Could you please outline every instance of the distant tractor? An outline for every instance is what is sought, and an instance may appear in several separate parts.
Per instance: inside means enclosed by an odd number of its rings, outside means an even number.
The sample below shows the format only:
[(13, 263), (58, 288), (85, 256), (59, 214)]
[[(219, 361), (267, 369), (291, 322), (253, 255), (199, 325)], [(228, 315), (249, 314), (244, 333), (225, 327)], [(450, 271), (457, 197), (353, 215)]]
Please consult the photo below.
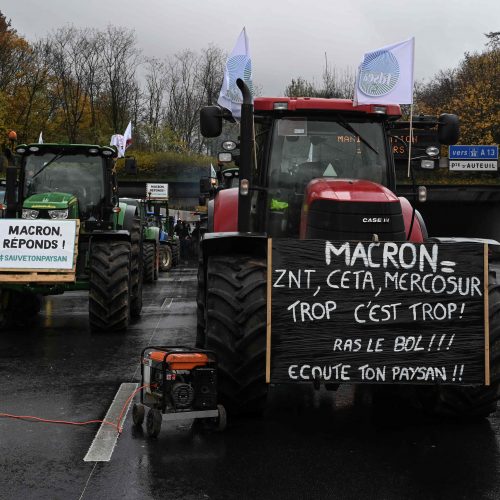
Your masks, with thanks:
[(120, 202), (115, 171), (116, 152), (112, 148), (93, 145), (59, 144), (29, 144), (16, 147), (19, 166), (7, 168), (6, 206), (3, 218), (13, 220), (37, 221), (44, 219), (55, 221), (76, 220), (79, 224), (77, 255), (72, 280), (63, 282), (56, 273), (43, 275), (26, 269), (15, 275), (8, 271), (0, 271), (0, 289), (3, 318), (15, 316), (32, 316), (40, 309), (35, 297), (62, 293), (75, 290), (89, 290), (89, 318), (91, 331), (113, 331), (126, 329), (131, 318), (139, 316), (142, 308), (142, 255), (141, 220), (136, 206)]

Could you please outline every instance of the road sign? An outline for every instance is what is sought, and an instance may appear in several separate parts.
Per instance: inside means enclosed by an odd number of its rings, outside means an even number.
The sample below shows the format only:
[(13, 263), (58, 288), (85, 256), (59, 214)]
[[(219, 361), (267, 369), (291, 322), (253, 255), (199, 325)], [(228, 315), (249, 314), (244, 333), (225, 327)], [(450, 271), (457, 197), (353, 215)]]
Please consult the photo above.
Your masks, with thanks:
[(497, 171), (498, 169), (497, 160), (487, 161), (460, 160), (459, 160), (449, 160), (449, 171), (465, 171), (469, 172), (478, 171)]
[(453, 145), (449, 147), (449, 160), (471, 160), (475, 161), (492, 160), (498, 160), (498, 145)]
[(146, 190), (147, 198), (153, 200), (168, 200), (168, 183), (146, 183)]

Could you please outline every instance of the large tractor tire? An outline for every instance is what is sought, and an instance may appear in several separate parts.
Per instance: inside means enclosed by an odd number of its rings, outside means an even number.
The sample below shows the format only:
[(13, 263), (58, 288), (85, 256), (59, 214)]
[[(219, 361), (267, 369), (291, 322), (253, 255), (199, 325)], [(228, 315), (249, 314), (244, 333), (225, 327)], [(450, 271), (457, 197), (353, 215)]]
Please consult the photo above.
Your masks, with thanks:
[(157, 281), (159, 277), (160, 265), (160, 251), (159, 244), (155, 245), (155, 249), (154, 270), (153, 277), (154, 281)]
[(263, 410), (267, 394), (267, 386), (265, 382), (266, 324), (266, 263), (264, 259), (245, 255), (208, 256), (207, 265), (205, 312), (205, 347), (216, 351), (218, 363), (218, 390), (221, 402), (232, 414), (259, 413)]
[(171, 243), (172, 255), (172, 266), (176, 268), (179, 264), (180, 260), (180, 245), (178, 240), (176, 240), (175, 243)]
[(198, 288), (197, 286), (197, 295), (196, 299), (197, 305), (197, 324), (196, 347), (201, 348), (205, 348), (205, 302), (206, 298), (205, 281), (205, 271), (203, 265), (203, 260), (200, 258), (197, 277)]
[(142, 243), (141, 239), (142, 235), (141, 223), (139, 218), (134, 219), (131, 231), (131, 262), (130, 266), (131, 280), (131, 292), (130, 313), (131, 317), (136, 318), (140, 316), (142, 310), (143, 300), (142, 302), (143, 274), (143, 266), (142, 251), (141, 247)]
[(143, 251), (143, 262), (144, 268), (143, 270), (144, 282), (148, 283), (152, 283), (154, 280), (154, 274), (156, 262), (155, 249), (155, 244), (151, 242), (144, 242)]
[(165, 272), (170, 270), (172, 266), (172, 250), (170, 246), (165, 244), (164, 244), (160, 246), (160, 271)]
[(125, 330), (129, 325), (131, 279), (130, 270), (131, 246), (129, 241), (111, 240), (93, 241), (91, 248), (90, 263), (89, 315), (91, 331), (114, 331)]
[(461, 420), (474, 420), (486, 417), (495, 412), (497, 408), (497, 402), (500, 397), (500, 262), (491, 262), (489, 268), (489, 313), (490, 335), (490, 386), (447, 386), (413, 387), (414, 391), (412, 402), (414, 406), (430, 415)]

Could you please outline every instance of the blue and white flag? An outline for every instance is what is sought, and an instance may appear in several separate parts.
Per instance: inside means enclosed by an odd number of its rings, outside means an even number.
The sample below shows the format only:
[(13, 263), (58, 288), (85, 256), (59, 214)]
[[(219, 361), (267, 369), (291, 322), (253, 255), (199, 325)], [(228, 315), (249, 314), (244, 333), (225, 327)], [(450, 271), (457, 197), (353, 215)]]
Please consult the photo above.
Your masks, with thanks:
[(356, 105), (369, 104), (413, 104), (414, 45), (414, 37), (408, 40), (381, 48), (372, 52), (366, 53), (358, 70), (355, 86), (354, 100)]
[(222, 86), (218, 100), (218, 104), (231, 111), (234, 118), (239, 121), (241, 117), (241, 105), (243, 100), (241, 92), (235, 81), (239, 78), (245, 81), (253, 96), (252, 69), (251, 58), (248, 38), (246, 32), (244, 27), (227, 61)]

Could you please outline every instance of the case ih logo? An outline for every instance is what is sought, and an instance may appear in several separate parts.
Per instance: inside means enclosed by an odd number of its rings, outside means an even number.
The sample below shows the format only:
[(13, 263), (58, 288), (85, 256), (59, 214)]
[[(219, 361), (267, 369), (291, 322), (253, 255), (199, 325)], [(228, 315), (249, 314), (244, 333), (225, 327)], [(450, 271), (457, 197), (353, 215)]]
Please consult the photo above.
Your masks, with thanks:
[(389, 51), (377, 51), (368, 55), (363, 62), (361, 66), (358, 84), (359, 90), (369, 97), (378, 97), (386, 95), (393, 90), (397, 83), (399, 78), (400, 70), (398, 62), (395, 56)]
[(390, 218), (388, 217), (364, 217), (362, 220), (363, 223), (390, 223)]

